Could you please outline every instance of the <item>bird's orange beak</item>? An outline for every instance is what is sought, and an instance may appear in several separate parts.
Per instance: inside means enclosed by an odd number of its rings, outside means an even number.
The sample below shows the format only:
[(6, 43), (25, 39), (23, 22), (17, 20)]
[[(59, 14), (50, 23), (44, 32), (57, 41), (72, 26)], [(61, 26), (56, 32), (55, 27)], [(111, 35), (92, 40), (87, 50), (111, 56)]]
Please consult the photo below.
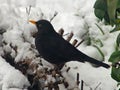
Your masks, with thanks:
[(36, 25), (36, 21), (32, 20), (29, 20), (30, 23), (31, 21), (31, 23)]

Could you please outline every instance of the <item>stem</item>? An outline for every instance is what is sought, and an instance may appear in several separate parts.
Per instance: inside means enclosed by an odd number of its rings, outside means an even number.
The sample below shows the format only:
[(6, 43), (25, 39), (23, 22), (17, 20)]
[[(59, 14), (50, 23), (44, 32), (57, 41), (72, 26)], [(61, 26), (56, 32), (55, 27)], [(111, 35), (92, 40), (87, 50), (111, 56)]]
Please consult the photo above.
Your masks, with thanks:
[(81, 90), (83, 90), (83, 86), (84, 82), (85, 81), (81, 80)]
[(104, 57), (105, 57), (103, 53), (98, 46), (94, 45), (93, 45), (99, 52), (101, 55), (104, 61)]
[(96, 25), (99, 29), (103, 35), (105, 34), (101, 27), (97, 24)]

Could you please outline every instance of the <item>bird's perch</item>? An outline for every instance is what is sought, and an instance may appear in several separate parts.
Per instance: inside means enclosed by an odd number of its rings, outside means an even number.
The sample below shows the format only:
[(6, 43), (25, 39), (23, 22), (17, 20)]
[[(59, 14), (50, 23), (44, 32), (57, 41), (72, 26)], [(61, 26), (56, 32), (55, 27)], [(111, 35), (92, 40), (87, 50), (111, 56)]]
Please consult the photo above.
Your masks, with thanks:
[[(75, 38), (71, 44), (75, 47), (77, 47), (85, 40), (83, 40), (78, 43), (78, 40), (76, 39)], [(74, 35), (72, 31), (67, 37), (66, 41), (70, 42)], [(64, 36), (64, 29), (62, 27), (58, 32), (59, 35)]]
[(76, 45), (78, 41), (79, 40), (75, 39), (74, 40), (72, 43), (73, 46), (77, 46)]
[(70, 41), (72, 38), (74, 34), (73, 33), (72, 31), (69, 36), (68, 34), (68, 36), (66, 40), (66, 41), (70, 42)]
[(62, 28), (58, 31), (58, 35), (59, 33), (62, 37), (64, 33), (64, 32), (63, 28)]

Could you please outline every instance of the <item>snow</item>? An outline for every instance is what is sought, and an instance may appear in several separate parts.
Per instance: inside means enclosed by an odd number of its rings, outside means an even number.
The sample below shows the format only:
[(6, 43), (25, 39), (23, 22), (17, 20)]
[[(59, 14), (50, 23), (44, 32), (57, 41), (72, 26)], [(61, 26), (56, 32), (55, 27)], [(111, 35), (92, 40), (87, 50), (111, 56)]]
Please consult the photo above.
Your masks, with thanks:
[[(113, 27), (104, 25), (104, 23), (99, 21), (95, 16), (93, 6), (96, 0), (21, 0), (18, 4), (18, 0), (0, 0), (0, 18), (1, 16), (0, 25), (0, 30), (5, 28), (6, 32), (2, 34), (4, 35), (0, 35), (0, 86), (0, 90), (27, 90), (27, 87), (30, 85), (26, 77), (19, 71), (12, 66), (7, 63), (1, 56), (3, 56), (5, 52), (9, 53), (15, 58), (15, 62), (18, 62), (23, 60), (27, 58), (35, 60), (37, 60), (36, 56), (38, 53), (34, 47), (33, 49), (34, 43), (34, 39), (32, 36), (33, 33), (37, 32), (37, 31), (36, 27), (28, 22), (29, 19), (37, 20), (41, 19), (45, 19), (50, 20), (54, 15), (57, 11), (57, 14), (51, 22), (57, 32), (61, 27), (65, 30), (64, 34), (72, 32), (74, 33), (74, 38), (71, 40), (76, 39), (80, 41), (85, 38), (84, 34), (89, 31), (89, 36), (94, 39), (97, 40), (101, 40), (103, 44), (103, 47), (99, 47), (103, 53), (105, 57), (105, 62), (109, 64), (108, 60), (111, 54), (115, 49), (115, 41), (117, 36), (119, 32), (111, 33), (108, 32), (113, 29), (111, 28)], [(63, 75), (69, 83), (70, 84), (68, 88), (70, 89), (76, 87), (76, 74), (79, 73), (80, 75), (80, 80), (84, 80), (84, 90), (113, 90), (117, 89), (117, 82), (112, 79), (110, 75), (111, 71), (111, 69), (106, 69), (101, 67), (97, 68), (94, 67), (88, 63), (73, 62), (69, 62), (65, 64), (68, 66), (66, 67), (64, 66), (62, 70), (61, 69)], [(98, 51), (95, 47), (86, 45), (86, 43), (82, 43), (77, 49), (92, 57), (97, 59), (102, 60), (102, 57)], [(47, 67), (53, 67), (48, 62), (43, 59), (42, 60), (43, 64)], [(103, 35), (99, 29), (96, 25), (96, 24), (100, 26), (101, 27), (105, 34)], [(71, 66), (71, 68), (68, 73), (66, 71), (67, 67)], [(61, 84), (60, 86), (60, 90), (66, 90)], [(29, 13), (29, 9), (32, 5), (30, 13)], [(5, 44), (1, 43), (3, 42), (7, 43)], [(17, 47), (17, 50), (15, 50), (15, 47)], [(27, 10), (28, 12), (26, 12), (26, 8)], [(49, 80), (51, 79), (53, 78), (49, 78)], [(91, 44), (94, 44), (94, 40), (93, 43)], [(79, 87), (80, 89), (80, 84)]]
[[(17, 88), (19, 89), (18, 90), (22, 90), (26, 88), (30, 85), (27, 79), (21, 72), (17, 70), (6, 62), (5, 61), (1, 56), (0, 59), (0, 68), (1, 66), (0, 71), (0, 84), (1, 88), (0, 86), (1, 90), (10, 90), (10, 88)], [(16, 90), (17, 90), (17, 89), (14, 89)]]
[[(98, 85), (100, 86), (95, 90), (113, 90), (117, 87), (116, 84), (117, 84), (116, 81), (111, 78), (110, 74), (110, 70), (104, 69), (103, 67), (97, 68), (97, 69), (93, 67), (88, 63), (84, 64), (84, 63), (75, 62), (71, 61), (71, 62), (66, 63), (66, 67), (63, 67), (62, 71), (63, 71), (65, 76), (69, 81), (71, 84), (70, 86), (73, 86), (71, 85), (75, 86), (75, 82), (74, 84), (72, 80), (71, 79), (71, 78), (75, 81), (76, 81), (76, 77), (74, 77), (78, 74), (76, 73), (79, 73), (80, 80), (83, 80), (84, 81), (84, 85), (87, 87), (83, 87), (86, 89), (84, 90), (90, 90), (91, 87), (91, 90), (94, 90), (97, 86)], [(68, 67), (71, 67), (68, 73), (64, 72)], [(106, 82), (107, 80), (107, 84)]]

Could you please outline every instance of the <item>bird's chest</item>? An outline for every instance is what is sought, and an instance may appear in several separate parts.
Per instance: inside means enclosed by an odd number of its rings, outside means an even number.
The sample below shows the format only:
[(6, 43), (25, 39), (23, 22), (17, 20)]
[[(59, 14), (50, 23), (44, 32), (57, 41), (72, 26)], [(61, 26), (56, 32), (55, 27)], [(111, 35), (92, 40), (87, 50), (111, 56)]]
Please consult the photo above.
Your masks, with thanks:
[(51, 36), (46, 35), (42, 36), (36, 37), (35, 42), (36, 47), (40, 54), (44, 55), (44, 54), (52, 52), (52, 51), (55, 47), (54, 48), (55, 43), (53, 38)]

